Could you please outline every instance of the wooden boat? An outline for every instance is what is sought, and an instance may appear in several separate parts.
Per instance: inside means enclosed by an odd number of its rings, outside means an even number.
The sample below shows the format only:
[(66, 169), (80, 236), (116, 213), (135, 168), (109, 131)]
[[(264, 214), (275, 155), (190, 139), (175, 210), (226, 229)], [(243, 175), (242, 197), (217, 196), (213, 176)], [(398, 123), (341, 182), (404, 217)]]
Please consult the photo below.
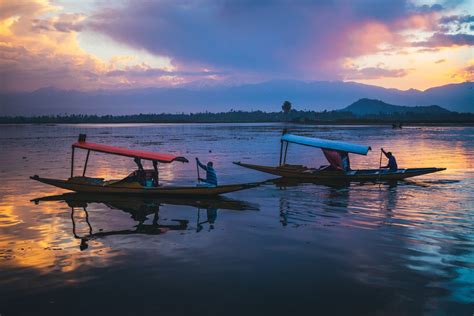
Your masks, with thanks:
[(286, 164), (281, 166), (274, 167), (249, 164), (238, 162), (233, 162), (237, 165), (247, 168), (287, 178), (294, 178), (302, 180), (306, 180), (310, 182), (317, 181), (327, 182), (334, 181), (358, 181), (362, 182), (367, 181), (379, 181), (401, 180), (407, 178), (445, 170), (445, 168), (417, 168), (399, 169), (395, 171), (380, 169), (363, 169), (347, 171), (309, 168), (301, 165), (290, 165)]
[[(447, 169), (443, 168), (414, 168), (391, 170), (381, 168), (375, 169), (343, 170), (341, 163), (337, 163), (337, 157), (341, 155), (355, 154), (366, 155), (371, 148), (368, 146), (359, 145), (336, 141), (313, 138), (284, 133), (281, 139), (280, 160), (280, 165), (275, 167), (235, 162), (234, 164), (247, 168), (275, 175), (286, 178), (296, 179), (300, 181), (329, 183), (332, 182), (349, 182), (353, 181), (362, 182), (387, 181), (395, 181), (440, 171)], [(330, 164), (329, 166), (323, 166), (319, 169), (315, 168), (311, 168), (301, 165), (292, 165), (286, 164), (287, 151), (289, 143), (293, 143), (322, 149)]]
[[(181, 197), (186, 196), (213, 196), (238, 191), (255, 187), (260, 183), (229, 184), (227, 185), (209, 186), (200, 185), (194, 186), (163, 186), (159, 184), (159, 180), (158, 163), (171, 163), (175, 161), (179, 161), (185, 163), (189, 161), (186, 158), (172, 155), (134, 150), (127, 149), (111, 146), (86, 142), (86, 135), (81, 134), (78, 141), (72, 145), (71, 170), (71, 176), (66, 180), (46, 178), (35, 175), (29, 178), (37, 181), (71, 191), (86, 193), (111, 194), (144, 195), (149, 196), (160, 195)], [(91, 151), (100, 152), (115, 155), (134, 157), (139, 169), (133, 172), (125, 178), (120, 180), (105, 180), (102, 178), (85, 177), (88, 162)], [(77, 148), (88, 150), (82, 176), (74, 176), (74, 150)], [(141, 164), (141, 159), (152, 161), (154, 169), (150, 170), (144, 170)]]

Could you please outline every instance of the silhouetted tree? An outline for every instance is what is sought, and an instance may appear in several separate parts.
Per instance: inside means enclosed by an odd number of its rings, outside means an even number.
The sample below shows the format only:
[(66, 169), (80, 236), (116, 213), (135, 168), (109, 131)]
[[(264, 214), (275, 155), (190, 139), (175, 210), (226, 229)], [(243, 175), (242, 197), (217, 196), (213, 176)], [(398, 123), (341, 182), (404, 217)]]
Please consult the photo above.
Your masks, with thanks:
[(292, 106), (291, 102), (287, 101), (285, 101), (282, 106), (282, 109), (285, 114), (288, 114), (291, 110)]

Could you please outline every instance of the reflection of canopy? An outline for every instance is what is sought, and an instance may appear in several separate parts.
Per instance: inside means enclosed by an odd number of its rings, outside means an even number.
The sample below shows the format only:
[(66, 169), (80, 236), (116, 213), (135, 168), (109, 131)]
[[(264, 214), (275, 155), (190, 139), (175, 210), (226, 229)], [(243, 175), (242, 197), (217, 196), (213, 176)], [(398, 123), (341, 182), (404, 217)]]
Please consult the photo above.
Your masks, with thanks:
[(156, 161), (163, 163), (170, 163), (174, 161), (188, 162), (187, 158), (175, 156), (168, 154), (149, 152), (144, 151), (127, 149), (118, 147), (100, 144), (92, 143), (84, 141), (78, 141), (71, 146), (74, 148), (79, 148), (99, 152), (117, 155)]
[(313, 138), (288, 134), (284, 134), (281, 139), (282, 142), (294, 143), (297, 144), (324, 149), (335, 150), (345, 152), (358, 154), (362, 155), (366, 155), (371, 148), (368, 146), (361, 145), (348, 143), (344, 142)]

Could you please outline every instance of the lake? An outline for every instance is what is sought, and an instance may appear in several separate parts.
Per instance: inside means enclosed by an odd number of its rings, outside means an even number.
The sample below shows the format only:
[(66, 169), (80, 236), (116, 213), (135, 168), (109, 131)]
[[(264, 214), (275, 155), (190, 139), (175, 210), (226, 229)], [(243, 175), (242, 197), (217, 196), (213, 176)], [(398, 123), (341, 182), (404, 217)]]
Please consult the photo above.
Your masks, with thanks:
[[(0, 192), (0, 312), (1, 316), (44, 314), (75, 315), (94, 314), (231, 315), (327, 314), (350, 315), (471, 315), (474, 311), (474, 127), (406, 127), (394, 130), (386, 126), (323, 126), (268, 124), (132, 124), (92, 125), (0, 125), (0, 172), (3, 182)], [(161, 183), (166, 184), (196, 184), (195, 156), (204, 162), (213, 161), (221, 184), (260, 181), (275, 177), (233, 165), (235, 161), (276, 166), (279, 158), (279, 138), (284, 127), (297, 134), (370, 145), (373, 150), (366, 156), (351, 155), (352, 168), (378, 168), (381, 147), (393, 152), (400, 167), (446, 167), (446, 171), (425, 175), (394, 184), (354, 184), (343, 186), (328, 186), (312, 184), (266, 184), (253, 189), (227, 194), (224, 199), (215, 202), (172, 199), (110, 198), (30, 201), (66, 192), (28, 179), (34, 174), (54, 178), (68, 178), (70, 171), (71, 146), (81, 132), (87, 134), (88, 141), (130, 148), (184, 155), (191, 162), (160, 165)], [(87, 171), (88, 175), (114, 179), (126, 176), (136, 167), (131, 159), (92, 152)], [(290, 145), (287, 162), (316, 166), (326, 164), (319, 149)], [(80, 174), (86, 152), (77, 149), (75, 174)]]

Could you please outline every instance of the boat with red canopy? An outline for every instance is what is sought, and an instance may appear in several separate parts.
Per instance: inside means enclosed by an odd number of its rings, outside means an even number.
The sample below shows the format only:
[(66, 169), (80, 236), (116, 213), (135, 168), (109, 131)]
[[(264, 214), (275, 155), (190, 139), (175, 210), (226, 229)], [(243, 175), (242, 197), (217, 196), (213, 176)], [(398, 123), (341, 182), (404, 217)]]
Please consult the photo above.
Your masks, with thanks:
[[(247, 168), (287, 178), (310, 182), (345, 182), (356, 181), (358, 182), (391, 181), (401, 180), (407, 178), (445, 170), (445, 168), (412, 168), (392, 170), (384, 169), (380, 168), (376, 169), (364, 169), (354, 170), (350, 169), (349, 160), (349, 154), (367, 155), (368, 151), (372, 148), (369, 146), (354, 144), (343, 142), (302, 136), (289, 134), (284, 131), (281, 138), (280, 159), (279, 165), (275, 167), (271, 166), (256, 165), (239, 162), (234, 162), (234, 164)], [(317, 168), (311, 168), (301, 165), (291, 165), (286, 163), (288, 148), (289, 143), (318, 148), (320, 148), (330, 165)]]
[[(46, 178), (40, 177), (37, 175), (30, 177), (31, 179), (67, 190), (83, 193), (118, 194), (154, 195), (177, 196), (213, 196), (237, 191), (255, 187), (259, 185), (258, 183), (233, 184), (212, 186), (164, 186), (159, 183), (159, 174), (158, 163), (189, 162), (185, 157), (167, 154), (127, 149), (108, 145), (86, 142), (86, 134), (80, 134), (77, 142), (72, 144), (71, 171), (69, 179), (65, 180)], [(102, 178), (87, 177), (86, 174), (89, 158), (91, 152), (97, 152), (134, 158), (137, 165), (138, 169), (123, 179), (119, 180), (106, 180)], [(75, 149), (80, 149), (87, 150), (87, 154), (82, 174), (82, 176), (74, 176)], [(144, 169), (141, 163), (141, 159), (152, 161), (153, 165), (153, 169)]]

